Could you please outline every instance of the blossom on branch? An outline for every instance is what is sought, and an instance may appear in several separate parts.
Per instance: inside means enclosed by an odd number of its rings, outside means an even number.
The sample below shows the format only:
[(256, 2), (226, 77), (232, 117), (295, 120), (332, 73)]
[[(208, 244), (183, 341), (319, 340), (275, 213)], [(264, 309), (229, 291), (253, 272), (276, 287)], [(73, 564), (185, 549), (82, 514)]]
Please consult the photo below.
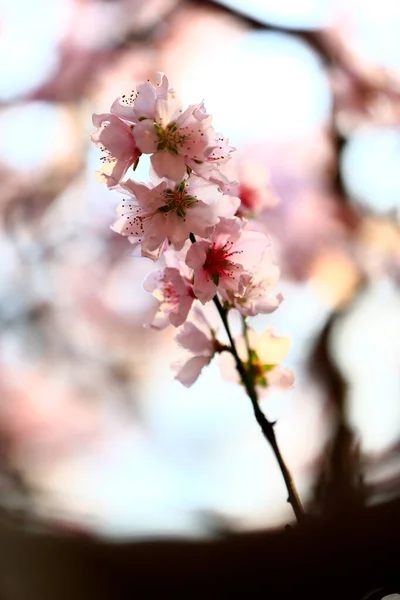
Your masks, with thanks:
[[(247, 328), (247, 344), (244, 337), (240, 337), (235, 340), (237, 350), (240, 358), (254, 383), (257, 392), (260, 396), (268, 390), (273, 389), (284, 390), (289, 388), (293, 385), (294, 379), (293, 373), (290, 369), (280, 366), (288, 354), (291, 344), (290, 339), (286, 337), (276, 336), (273, 330), (269, 328), (260, 335), (256, 333), (253, 329)], [(221, 361), (222, 374), (228, 380), (240, 381), (234, 360), (230, 354), (226, 354)], [(248, 345), (250, 348), (250, 354), (249, 356)]]
[(154, 119), (144, 119), (136, 125), (134, 133), (136, 142), (141, 151), (146, 154), (151, 154), (151, 165), (159, 177), (166, 177), (174, 181), (180, 181), (186, 173), (188, 167), (203, 163), (211, 153), (213, 149), (212, 143), (215, 135), (211, 125), (212, 117), (206, 113), (203, 103), (191, 105), (183, 112), (174, 105), (170, 106), (167, 101), (158, 101)]
[(223, 193), (229, 193), (230, 195), (237, 196), (238, 194), (225, 191), (224, 186), (233, 186), (234, 184), (227, 176), (222, 173), (220, 169), (231, 159), (231, 154), (237, 149), (229, 145), (228, 140), (220, 134), (215, 134), (215, 137), (211, 141), (212, 150), (203, 162), (187, 159), (186, 164), (192, 169), (194, 173), (203, 178), (218, 184)]
[(179, 112), (181, 105), (179, 99), (174, 90), (169, 88), (169, 83), (167, 77), (161, 72), (155, 74), (153, 81), (149, 80), (141, 83), (128, 95), (122, 95), (114, 101), (111, 107), (111, 112), (120, 118), (130, 123), (136, 124), (145, 119), (155, 119), (157, 113), (157, 109), (163, 104), (169, 107), (170, 113)]
[[(184, 109), (164, 74), (158, 73), (153, 80), (142, 83), (128, 96), (121, 96), (113, 103), (109, 113), (93, 115), (93, 123), (97, 129), (91, 136), (92, 141), (106, 153), (102, 175), (108, 184), (129, 196), (117, 208), (117, 219), (110, 228), (128, 239), (141, 255), (155, 261), (165, 253), (164, 268), (150, 273), (143, 285), (159, 302), (156, 313), (149, 326), (162, 330), (170, 324), (181, 328), (176, 339), (181, 346), (192, 353), (191, 357), (178, 367), (176, 378), (189, 387), (216, 353), (232, 349), (220, 343), (199, 309), (192, 305), (197, 298), (203, 305), (219, 294), (224, 303), (223, 310), (235, 309), (244, 317), (273, 312), (283, 300), (282, 294), (272, 295), (271, 291), (279, 278), (280, 270), (273, 260), (269, 238), (245, 217), (254, 218), (275, 203), (265, 170), (246, 164), (242, 171), (239, 163), (240, 182), (231, 181), (223, 171), (235, 150), (224, 136), (216, 133), (202, 102)], [(269, 329), (259, 338), (249, 328), (247, 342), (238, 339), (238, 347), (243, 364), (258, 390), (272, 386), (287, 387), (292, 384), (293, 377), (290, 371), (279, 366), (290, 346), (287, 338), (277, 338)], [(130, 167), (136, 164), (142, 153), (150, 155), (153, 182), (146, 184), (131, 180), (122, 181)]]
[(190, 351), (193, 355), (185, 362), (177, 362), (171, 366), (176, 373), (175, 378), (179, 381), (186, 387), (190, 387), (198, 378), (203, 368), (209, 364), (216, 352), (221, 352), (225, 347), (216, 339), (215, 334), (206, 320), (201, 310), (194, 309), (193, 314), (193, 322), (186, 322), (175, 338), (179, 345), (185, 349)]
[[(235, 148), (229, 146), (227, 139), (215, 132), (211, 124), (213, 118), (207, 114), (203, 103), (192, 104), (184, 111), (176, 93), (169, 86), (168, 80), (164, 74), (158, 73), (154, 79), (140, 84), (128, 95), (124, 95), (116, 99), (111, 106), (111, 114), (93, 116), (95, 126), (100, 127), (99, 117), (106, 117), (113, 126), (118, 125), (118, 134), (112, 142), (113, 147), (110, 151), (110, 156), (115, 157), (121, 154), (126, 154), (126, 141), (121, 133), (126, 130), (134, 137), (134, 143), (139, 155), (122, 171), (124, 175), (128, 167), (143, 153), (151, 155), (152, 168), (158, 177), (164, 177), (179, 183), (187, 173), (193, 172), (202, 178), (228, 184), (229, 180), (219, 172), (220, 166), (228, 161)], [(119, 172), (114, 174), (107, 181), (110, 186), (119, 182), (123, 176)], [(94, 133), (91, 139), (97, 144), (98, 133)], [(107, 149), (107, 145), (103, 139), (102, 146)]]
[(222, 298), (231, 306), (239, 311), (244, 316), (255, 316), (258, 314), (267, 314), (271, 313), (277, 309), (283, 300), (283, 295), (279, 293), (275, 296), (270, 293), (272, 289), (279, 280), (280, 273), (280, 269), (273, 261), (271, 249), (267, 248), (263, 257), (263, 261), (247, 285), (243, 295), (238, 295), (230, 290), (220, 290)]
[(108, 167), (111, 166), (110, 173), (100, 171), (100, 175), (105, 179), (108, 186), (111, 187), (117, 185), (125, 175), (130, 166), (134, 165), (139, 158), (141, 153), (137, 146), (133, 136), (133, 128), (117, 117), (108, 113), (102, 114), (94, 114), (92, 118), (94, 127), (97, 127), (97, 131), (91, 134), (91, 139), (101, 151), (107, 154), (101, 159)]
[(183, 324), (186, 320), (195, 298), (190, 280), (181, 274), (177, 268), (167, 267), (167, 268), (150, 273), (147, 277), (143, 285), (144, 289), (152, 294), (159, 302), (158, 310), (150, 325), (156, 329), (164, 329), (170, 324), (177, 327)]
[(220, 215), (227, 216), (233, 216), (240, 202), (237, 198), (223, 195), (218, 189), (216, 185), (192, 175), (178, 184), (163, 181), (156, 186), (142, 184), (129, 180), (121, 185), (121, 189), (130, 192), (131, 198), (122, 202), (116, 209), (119, 217), (112, 227), (114, 231), (128, 237), (129, 241), (136, 245), (140, 244), (142, 255), (153, 259), (157, 259), (167, 241), (177, 250), (181, 249), (191, 233), (206, 237), (212, 232), (213, 228), (220, 220)]
[(270, 241), (264, 234), (249, 230), (247, 222), (236, 218), (221, 218), (209, 240), (204, 239), (196, 242), (189, 248), (186, 259), (186, 263), (194, 272), (194, 292), (197, 298), (204, 304), (212, 299), (218, 290), (228, 290), (239, 297), (244, 295), (247, 287), (260, 265), (266, 250), (270, 245)]
[[(260, 391), (267, 388), (284, 389), (290, 388), (295, 380), (291, 369), (279, 366), (285, 359), (290, 349), (291, 342), (289, 338), (275, 335), (273, 329), (269, 328), (259, 335), (250, 327), (248, 330), (248, 338), (251, 351), (251, 368), (254, 378), (255, 385)], [(239, 346), (239, 353), (244, 360), (248, 360), (244, 341)]]

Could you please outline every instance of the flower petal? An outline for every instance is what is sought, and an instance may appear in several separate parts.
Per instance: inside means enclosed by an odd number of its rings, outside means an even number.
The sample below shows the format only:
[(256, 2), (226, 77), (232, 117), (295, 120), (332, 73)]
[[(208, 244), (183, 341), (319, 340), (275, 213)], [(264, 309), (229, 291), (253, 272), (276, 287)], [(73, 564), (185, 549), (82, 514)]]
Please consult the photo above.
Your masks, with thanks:
[(184, 177), (186, 173), (186, 167), (184, 157), (167, 151), (162, 151), (156, 152), (153, 150), (154, 153), (151, 158), (152, 167), (159, 177), (165, 177), (170, 179), (175, 182), (180, 182)]
[(279, 337), (274, 334), (272, 329), (267, 329), (259, 338), (257, 350), (261, 361), (265, 364), (280, 364), (286, 357), (290, 349), (291, 341), (288, 337)]
[(206, 354), (210, 356), (214, 353), (214, 345), (211, 336), (208, 336), (193, 323), (187, 322), (179, 332), (176, 337), (176, 341), (184, 348), (196, 354)]
[(179, 381), (186, 387), (190, 387), (198, 378), (203, 368), (210, 363), (211, 358), (203, 356), (194, 356), (187, 361), (176, 374), (175, 378)]
[(294, 381), (294, 377), (293, 373), (290, 369), (282, 367), (276, 367), (270, 371), (267, 375), (268, 387), (274, 387), (272, 388), (283, 390), (288, 389), (293, 386)]
[(156, 132), (154, 128), (154, 124), (152, 120), (147, 119), (140, 122), (135, 126), (133, 133), (136, 143), (138, 147), (143, 153), (147, 154), (151, 154), (156, 152), (157, 148), (158, 140)]

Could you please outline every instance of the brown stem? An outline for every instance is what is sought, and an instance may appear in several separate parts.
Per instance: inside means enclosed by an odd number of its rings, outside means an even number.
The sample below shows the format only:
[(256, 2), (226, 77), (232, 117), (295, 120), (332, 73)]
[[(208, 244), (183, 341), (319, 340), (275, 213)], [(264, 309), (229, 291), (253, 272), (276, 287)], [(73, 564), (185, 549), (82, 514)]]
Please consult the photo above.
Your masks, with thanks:
[(213, 300), (226, 330), (232, 350), (232, 354), (235, 360), (237, 369), (247, 393), (251, 401), (256, 420), (260, 427), (264, 436), (270, 444), (272, 448), (280, 468), (288, 493), (288, 501), (291, 505), (298, 523), (304, 518), (305, 514), (303, 507), (292, 476), (283, 458), (278, 445), (272, 423), (266, 418), (259, 405), (257, 393), (253, 383), (243, 363), (238, 354), (234, 340), (231, 333), (227, 317), (227, 312), (222, 305), (217, 295)]
[[(257, 392), (256, 392), (252, 378), (249, 374), (238, 354), (234, 339), (231, 333), (226, 310), (222, 305), (217, 295), (215, 295), (213, 301), (218, 311), (229, 339), (232, 354), (235, 360), (237, 370), (240, 376), (242, 382), (251, 401), (256, 420), (260, 427), (264, 436), (270, 444), (273, 450), (286, 485), (288, 493), (288, 501), (292, 507), (296, 518), (299, 523), (305, 515), (305, 513), (292, 476), (283, 458), (278, 445), (272, 423), (268, 420), (260, 409)], [(192, 244), (196, 242), (195, 236), (191, 232), (190, 237)], [(246, 327), (245, 320), (243, 325)], [(249, 355), (249, 361), (251, 360)]]
[(283, 458), (278, 445), (272, 423), (267, 419), (257, 404), (257, 408), (253, 405), (254, 411), (256, 419), (265, 437), (271, 445), (278, 463), (288, 491), (288, 501), (291, 505), (295, 514), (297, 521), (299, 522), (304, 518), (305, 514), (294, 480)]

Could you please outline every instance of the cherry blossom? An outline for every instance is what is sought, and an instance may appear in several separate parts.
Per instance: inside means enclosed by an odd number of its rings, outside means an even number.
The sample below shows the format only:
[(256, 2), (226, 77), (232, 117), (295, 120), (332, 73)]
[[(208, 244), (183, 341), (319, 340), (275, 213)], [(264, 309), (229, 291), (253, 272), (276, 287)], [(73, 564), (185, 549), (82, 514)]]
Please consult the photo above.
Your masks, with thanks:
[(195, 298), (190, 280), (182, 275), (177, 268), (167, 267), (167, 268), (150, 273), (147, 277), (143, 285), (145, 290), (151, 292), (160, 303), (157, 311), (150, 325), (156, 329), (163, 329), (171, 324), (176, 327), (182, 325), (186, 320)]
[(110, 173), (100, 171), (101, 176), (105, 179), (108, 187), (116, 186), (125, 175), (127, 171), (139, 158), (141, 153), (136, 144), (133, 135), (133, 128), (117, 117), (108, 113), (103, 114), (94, 114), (92, 118), (94, 126), (99, 129), (91, 135), (91, 139), (106, 155), (101, 159), (107, 166), (111, 165)]
[[(130, 95), (117, 98), (108, 113), (92, 116), (97, 130), (90, 138), (107, 154), (103, 159), (105, 166), (101, 174), (108, 186), (128, 196), (117, 206), (117, 218), (110, 229), (129, 239), (135, 252), (156, 262), (162, 255), (163, 268), (150, 272), (142, 286), (158, 300), (153, 319), (145, 325), (161, 331), (170, 325), (180, 328), (175, 338), (181, 349), (182, 359), (172, 365), (176, 379), (189, 388), (217, 353), (225, 353), (230, 378), (241, 383), (255, 408), (261, 395), (272, 388), (287, 389), (294, 381), (292, 372), (281, 365), (289, 350), (290, 342), (288, 338), (276, 336), (271, 328), (260, 335), (247, 326), (247, 317), (275, 311), (283, 300), (283, 295), (271, 293), (280, 276), (280, 268), (274, 263), (269, 237), (261, 231), (261, 222), (254, 219), (276, 203), (265, 169), (249, 163), (230, 161), (235, 150), (223, 135), (217, 134), (202, 102), (184, 109), (164, 74), (158, 73), (154, 80), (139, 84)], [(219, 341), (199, 306), (213, 300), (229, 341), (227, 345)], [(136, 164), (142, 154), (150, 155), (150, 182), (146, 184), (129, 179), (123, 180), (129, 167)], [(237, 311), (242, 317), (243, 337), (236, 339), (230, 327), (230, 311)], [(265, 429), (273, 425), (254, 411), (266, 438), (270, 440), (281, 466), (282, 460)], [(296, 516), (304, 514), (301, 503), (292, 502)], [(289, 498), (293, 497), (292, 486), (288, 486)]]
[(266, 250), (270, 244), (269, 239), (264, 234), (248, 229), (246, 221), (235, 218), (221, 218), (209, 240), (204, 239), (196, 242), (189, 249), (187, 254), (186, 263), (194, 272), (194, 292), (197, 298), (204, 304), (212, 299), (218, 290), (228, 290), (237, 296), (243, 296), (247, 286), (252, 279), (256, 270), (260, 264)]
[(153, 81), (142, 82), (128, 95), (124, 95), (116, 99), (110, 109), (113, 116), (122, 123), (135, 125), (132, 129), (136, 144), (140, 152), (152, 155), (151, 159), (152, 167), (159, 177), (166, 177), (176, 182), (182, 180), (188, 170), (193, 172), (204, 178), (228, 183), (227, 179), (219, 172), (219, 167), (230, 159), (231, 153), (235, 150), (222, 135), (216, 133), (211, 125), (212, 117), (207, 114), (203, 103), (192, 104), (184, 111), (176, 93), (169, 86), (168, 78), (162, 73), (157, 73)]
[(116, 209), (119, 217), (112, 227), (113, 230), (128, 238), (131, 243), (141, 245), (142, 255), (156, 260), (167, 240), (175, 249), (180, 250), (191, 233), (206, 237), (220, 220), (220, 216), (233, 217), (241, 200), (230, 196), (224, 196), (218, 189), (216, 185), (194, 176), (192, 176), (175, 185), (171, 182), (162, 182), (156, 186), (146, 185), (130, 180), (121, 185), (122, 189), (127, 191), (131, 194), (131, 198), (122, 202)]
[(206, 113), (203, 103), (191, 105), (183, 112), (167, 100), (163, 101), (157, 100), (156, 113), (154, 119), (144, 119), (137, 124), (134, 133), (136, 142), (141, 151), (146, 154), (152, 154), (151, 161), (154, 171), (161, 177), (166, 177), (175, 181), (181, 180), (187, 171), (187, 167), (191, 164), (200, 164), (206, 160), (213, 150), (212, 142), (215, 135), (211, 125), (212, 117)]
[(274, 192), (270, 184), (269, 173), (265, 167), (239, 155), (229, 164), (229, 176), (219, 172), (212, 174), (209, 178), (218, 184), (223, 194), (232, 195), (240, 198), (241, 204), (236, 215), (249, 219), (255, 219), (262, 213), (275, 207), (279, 201), (278, 197)]
[[(259, 335), (249, 327), (248, 332), (249, 345), (252, 350), (251, 362), (255, 385), (259, 388), (266, 388), (272, 387), (276, 389), (286, 389), (292, 387), (294, 380), (292, 370), (279, 366), (286, 357), (290, 349), (291, 342), (289, 338), (275, 335), (273, 329), (269, 328)], [(245, 354), (245, 345), (243, 340), (238, 349), (240, 356), (244, 358)]]
[[(275, 389), (284, 390), (289, 388), (293, 385), (294, 379), (293, 373), (290, 369), (280, 366), (281, 362), (286, 358), (290, 348), (290, 339), (286, 337), (276, 336), (273, 329), (269, 328), (260, 335), (256, 333), (253, 329), (248, 328), (247, 333), (248, 344), (251, 350), (250, 358), (245, 338), (241, 337), (235, 340), (236, 346), (239, 356), (245, 367), (250, 373), (258, 394), (263, 394), (268, 389)], [(232, 356), (227, 353), (221, 361), (222, 374), (228, 380), (240, 381), (234, 361)]]
[(186, 387), (190, 387), (198, 378), (203, 368), (210, 363), (215, 353), (226, 349), (216, 338), (214, 333), (204, 316), (201, 310), (193, 310), (193, 322), (186, 322), (175, 338), (179, 345), (194, 354), (184, 362), (173, 363), (172, 367), (176, 373), (175, 378), (179, 381)]
[[(228, 140), (220, 134), (216, 134), (211, 142), (212, 146), (212, 150), (204, 161), (193, 160), (189, 158), (186, 161), (187, 166), (191, 168), (195, 174), (208, 180), (212, 181), (220, 186), (223, 193), (230, 193), (230, 186), (235, 186), (235, 191), (239, 191), (238, 184), (234, 184), (230, 181), (229, 177), (220, 170), (231, 158), (231, 154), (237, 149), (230, 146)], [(237, 196), (237, 193), (231, 193), (231, 195)]]
[(136, 90), (134, 90), (128, 95), (123, 95), (116, 99), (111, 107), (111, 113), (128, 122), (136, 124), (145, 119), (150, 119), (155, 120), (157, 113), (168, 107), (170, 113), (178, 115), (181, 108), (179, 99), (174, 90), (169, 88), (169, 83), (167, 77), (161, 72), (155, 74), (153, 81), (149, 80), (138, 85)]
[(244, 316), (254, 316), (258, 314), (262, 314), (271, 313), (277, 309), (283, 300), (283, 296), (279, 293), (275, 296), (270, 293), (272, 289), (278, 281), (280, 274), (280, 269), (273, 261), (272, 252), (269, 247), (265, 252), (262, 263), (259, 268), (254, 274), (246, 287), (245, 293), (241, 296), (237, 295), (230, 290), (220, 290), (222, 296), (231, 306), (235, 308)]
[(232, 189), (232, 193), (241, 198), (241, 205), (238, 212), (239, 215), (249, 218), (254, 218), (264, 211), (272, 209), (280, 201), (271, 188), (268, 171), (265, 167), (248, 160), (238, 161), (237, 173), (240, 183), (237, 189)]

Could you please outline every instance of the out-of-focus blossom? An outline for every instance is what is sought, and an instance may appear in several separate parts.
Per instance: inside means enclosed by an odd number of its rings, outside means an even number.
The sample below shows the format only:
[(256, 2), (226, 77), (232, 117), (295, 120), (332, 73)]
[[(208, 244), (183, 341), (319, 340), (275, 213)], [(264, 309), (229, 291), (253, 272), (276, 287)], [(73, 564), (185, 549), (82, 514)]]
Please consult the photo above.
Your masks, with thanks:
[(194, 272), (194, 292), (196, 296), (203, 304), (211, 300), (218, 290), (222, 289), (229, 290), (239, 296), (243, 295), (256, 270), (259, 266), (266, 250), (270, 244), (269, 239), (264, 234), (247, 229), (247, 222), (235, 218), (231, 219), (221, 218), (209, 240), (201, 240), (193, 244), (187, 254), (186, 263)]
[(151, 326), (156, 329), (163, 329), (171, 324), (177, 327), (183, 324), (186, 320), (195, 298), (192, 288), (192, 283), (175, 268), (167, 267), (167, 268), (150, 273), (147, 277), (144, 283), (144, 289), (152, 294), (159, 302), (158, 311), (151, 322)]
[(363, 220), (362, 224), (358, 232), (358, 239), (356, 248), (357, 262), (370, 279), (378, 279), (387, 274), (399, 283), (400, 281), (400, 232), (397, 223), (389, 219), (377, 219), (369, 218)]
[(292, 370), (279, 366), (286, 357), (289, 351), (291, 343), (289, 338), (276, 336), (272, 329), (267, 329), (264, 333), (259, 336), (250, 328), (249, 333), (249, 343), (252, 350), (252, 367), (256, 385), (260, 388), (272, 387), (276, 389), (286, 389), (292, 386), (294, 381)]
[(224, 173), (227, 182), (223, 180), (219, 181), (221, 189), (224, 193), (233, 195), (240, 198), (241, 204), (236, 215), (247, 218), (255, 218), (265, 211), (274, 208), (280, 200), (271, 187), (269, 172), (265, 165), (262, 165), (257, 157), (247, 158), (239, 153), (235, 157), (229, 164), (229, 177), (234, 181), (229, 181), (228, 173)]
[(176, 337), (176, 341), (184, 348), (194, 354), (185, 362), (178, 362), (172, 365), (176, 373), (175, 378), (179, 381), (186, 387), (190, 387), (198, 378), (203, 368), (210, 363), (215, 353), (222, 350), (225, 347), (216, 339), (214, 331), (211, 328), (200, 309), (193, 311), (193, 322), (186, 322)]
[(38, 457), (56, 458), (57, 454), (65, 452), (73, 444), (83, 443), (96, 438), (101, 433), (101, 422), (94, 409), (80, 403), (77, 391), (57, 380), (47, 367), (33, 368), (28, 369), (11, 367), (2, 363), (0, 367), (2, 377), (1, 396), (6, 402), (0, 403), (0, 411), (2, 426), (2, 435), (6, 434), (10, 444), (10, 450), (16, 459)]
[(239, 210), (239, 215), (249, 218), (256, 217), (261, 213), (272, 208), (277, 204), (279, 200), (277, 196), (273, 191), (270, 184), (268, 170), (253, 162), (247, 162), (239, 165), (239, 171), (238, 178), (240, 182), (238, 193), (241, 203)]
[[(247, 333), (247, 338), (248, 342), (242, 337), (235, 340), (239, 356), (247, 369), (250, 372), (258, 393), (261, 395), (268, 389), (279, 389), (284, 390), (289, 388), (293, 385), (294, 379), (293, 373), (290, 369), (280, 366), (288, 354), (290, 347), (290, 339), (285, 337), (276, 336), (273, 330), (269, 328), (260, 335), (256, 333), (253, 329), (248, 328)], [(221, 362), (222, 373), (226, 379), (238, 381), (239, 377), (235, 368), (233, 357), (227, 353), (225, 353)], [(249, 357), (248, 345), (250, 349), (250, 355)]]
[[(333, 63), (331, 74), (335, 96), (335, 118), (337, 126), (343, 135), (350, 135), (365, 123), (386, 126), (397, 126), (400, 119), (400, 75), (398, 65), (388, 63), (398, 60), (396, 51), (397, 45), (395, 24), (397, 15), (394, 19), (385, 14), (387, 35), (380, 38), (382, 29), (378, 28), (373, 16), (373, 5), (384, 16), (385, 8), (379, 8), (377, 3), (371, 3), (368, 11), (357, 11), (357, 17), (347, 14), (322, 33), (321, 40), (324, 50)], [(367, 51), (361, 54), (357, 46), (357, 39), (360, 35)], [(378, 51), (378, 55), (368, 57), (364, 55)], [(355, 10), (355, 6), (349, 5), (350, 13)], [(365, 23), (365, 18), (369, 14), (369, 24)], [(371, 44), (375, 33), (379, 35)]]

